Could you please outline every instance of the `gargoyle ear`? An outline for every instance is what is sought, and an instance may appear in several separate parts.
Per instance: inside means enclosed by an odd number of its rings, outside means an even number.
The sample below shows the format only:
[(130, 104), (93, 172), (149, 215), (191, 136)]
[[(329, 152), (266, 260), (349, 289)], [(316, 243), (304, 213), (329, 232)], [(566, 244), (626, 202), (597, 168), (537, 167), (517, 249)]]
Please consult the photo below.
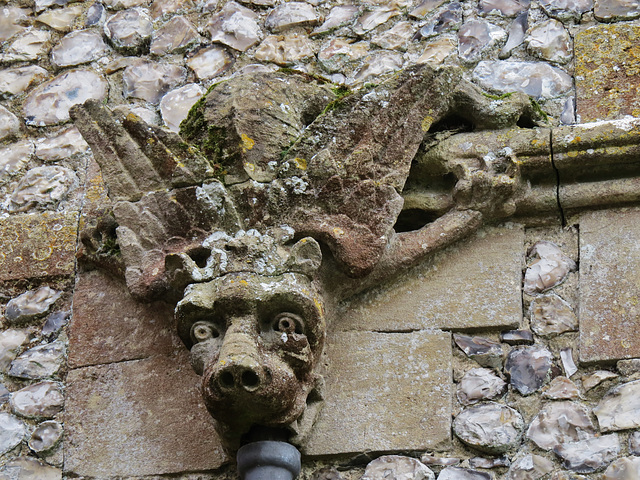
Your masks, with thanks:
[(304, 274), (312, 277), (320, 266), (322, 259), (322, 255), (320, 247), (316, 240), (311, 237), (305, 237), (293, 245), (285, 265), (286, 270)]

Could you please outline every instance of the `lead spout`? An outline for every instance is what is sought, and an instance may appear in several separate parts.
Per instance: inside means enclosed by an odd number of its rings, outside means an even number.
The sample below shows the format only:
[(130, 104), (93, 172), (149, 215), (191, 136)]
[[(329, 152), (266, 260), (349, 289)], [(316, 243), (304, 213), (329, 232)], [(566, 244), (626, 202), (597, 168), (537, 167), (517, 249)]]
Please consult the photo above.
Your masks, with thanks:
[(268, 440), (270, 441), (259, 441), (247, 444), (240, 448), (237, 453), (237, 466), (239, 475), (241, 480), (294, 480), (298, 475), (301, 469), (301, 456), (297, 448), (286, 442)]

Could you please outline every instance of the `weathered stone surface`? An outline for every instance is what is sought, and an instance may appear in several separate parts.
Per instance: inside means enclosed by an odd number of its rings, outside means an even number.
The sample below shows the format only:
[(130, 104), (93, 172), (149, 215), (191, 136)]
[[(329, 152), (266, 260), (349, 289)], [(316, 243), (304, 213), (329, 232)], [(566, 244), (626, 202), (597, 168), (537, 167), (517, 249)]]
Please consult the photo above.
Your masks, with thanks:
[(445, 59), (455, 51), (457, 46), (457, 39), (449, 36), (444, 36), (426, 44), (425, 49), (420, 57), (416, 61), (416, 63), (427, 63), (435, 65), (442, 63)]
[(101, 477), (150, 475), (215, 469), (229, 460), (221, 447), (210, 416), (204, 407), (198, 390), (199, 378), (193, 373), (185, 352), (177, 356), (158, 355), (148, 359), (73, 370), (68, 374), (65, 416), (65, 472), (79, 475)]
[(3, 455), (17, 446), (22, 442), (26, 433), (26, 429), (24, 423), (16, 417), (8, 413), (0, 412), (0, 455)]
[(435, 474), (424, 464), (414, 458), (396, 455), (386, 455), (378, 458), (368, 464), (361, 480), (383, 480), (387, 479), (402, 480), (435, 480)]
[(635, 374), (640, 372), (640, 359), (634, 358), (635, 359), (621, 360), (616, 363), (616, 368), (619, 373), (625, 377), (629, 377)]
[(66, 346), (62, 341), (55, 341), (50, 343), (33, 347), (20, 355), (12, 361), (8, 373), (12, 376), (27, 379), (40, 379), (52, 376), (59, 370), (65, 360)]
[(552, 19), (535, 26), (531, 29), (525, 41), (527, 44), (527, 50), (533, 55), (537, 57), (551, 62), (563, 64), (569, 62), (573, 56), (573, 48), (570, 35), (561, 22)]
[(150, 11), (151, 15), (154, 20), (163, 17), (167, 17), (172, 14), (177, 13), (184, 13), (188, 11), (192, 11), (195, 7), (194, 3), (190, 0), (156, 0), (151, 3)]
[[(440, 12), (417, 32), (413, 38), (415, 40), (437, 36), (439, 34), (448, 31), (457, 30), (462, 22), (462, 17), (463, 13), (461, 4), (457, 2), (453, 2), (443, 7)], [(456, 47), (458, 42), (456, 38)]]
[(509, 458), (506, 456), (502, 456), (500, 457), (494, 457), (490, 458), (482, 457), (473, 457), (469, 459), (469, 466), (472, 468), (485, 468), (487, 469), (501, 467), (507, 467), (511, 465)]
[(355, 34), (362, 35), (385, 23), (392, 18), (400, 14), (399, 10), (392, 5), (388, 5), (375, 8), (370, 11), (365, 13), (359, 17), (354, 27)]
[(74, 105), (82, 103), (89, 99), (103, 100), (108, 92), (107, 84), (103, 77), (89, 70), (71, 70), (60, 75), (34, 89), (27, 97), (23, 106), (23, 110), (27, 124), (37, 126), (52, 125), (69, 121), (69, 109)]
[(582, 384), (585, 391), (587, 391), (595, 387), (600, 384), (604, 381), (618, 377), (618, 375), (612, 372), (604, 370), (600, 370), (588, 375), (584, 375), (582, 378)]
[[(625, 24), (599, 25), (577, 32), (575, 39), (575, 66), (577, 112), (582, 122), (620, 118), (625, 115), (640, 116), (640, 98), (637, 87), (640, 82), (640, 72), (636, 67), (640, 52), (640, 48), (636, 41), (640, 33), (640, 25)], [(615, 41), (603, 41), (615, 37)]]
[(515, 459), (508, 471), (507, 476), (508, 480), (536, 480), (551, 472), (554, 468), (553, 462), (542, 456), (533, 454), (525, 454)]
[(352, 42), (346, 39), (337, 38), (331, 40), (322, 46), (318, 54), (318, 63), (323, 69), (330, 73), (343, 71), (347, 70), (350, 66), (355, 65), (358, 61), (369, 53), (369, 44), (365, 42)]
[(118, 10), (126, 9), (134, 7), (141, 6), (148, 4), (149, 0), (105, 0), (103, 3), (111, 9)]
[(629, 453), (633, 455), (639, 456), (640, 454), (640, 431), (636, 431), (631, 433), (629, 437)]
[(33, 458), (22, 456), (9, 461), (0, 470), (0, 479), (5, 480), (62, 480), (62, 472), (57, 468), (45, 464)]
[(502, 94), (514, 92), (522, 92), (536, 98), (552, 98), (564, 95), (570, 91), (573, 86), (572, 77), (560, 69), (541, 62), (532, 62), (480, 61), (473, 72), (473, 78), (480, 86), (487, 90)]
[(20, 126), (20, 122), (16, 116), (4, 107), (0, 105), (0, 140), (16, 135), (19, 131)]
[(75, 4), (65, 8), (58, 9), (41, 14), (37, 18), (38, 21), (47, 25), (54, 29), (62, 32), (66, 32), (70, 31), (75, 21), (83, 12), (83, 5)]
[(6, 306), (5, 316), (11, 324), (20, 324), (41, 316), (47, 313), (50, 308), (56, 301), (60, 297), (61, 293), (47, 286), (43, 286), (35, 290), (31, 290), (9, 301)]
[(86, 143), (76, 127), (71, 127), (65, 129), (53, 136), (36, 141), (35, 150), (36, 157), (45, 161), (54, 161), (64, 159), (80, 153), (86, 152), (89, 148), (88, 144)]
[(485, 399), (491, 399), (502, 394), (506, 391), (506, 383), (491, 370), (484, 368), (474, 368), (465, 373), (458, 386), (457, 395), (458, 400), (464, 405), (474, 404)]
[(158, 30), (154, 31), (149, 53), (156, 55), (161, 55), (173, 53), (179, 53), (186, 50), (191, 49), (200, 43), (202, 39), (195, 28), (188, 19), (182, 16), (175, 16)]
[(533, 335), (530, 331), (526, 330), (512, 330), (510, 331), (502, 332), (500, 336), (501, 341), (509, 345), (530, 345), (534, 343)]
[(542, 0), (540, 3), (546, 13), (550, 16), (558, 19), (562, 21), (569, 21), (567, 20), (579, 21), (583, 14), (590, 11), (594, 5), (594, 0)]
[(32, 65), (16, 67), (0, 70), (0, 93), (12, 95), (16, 95), (26, 91), (36, 82), (44, 79), (48, 76), (48, 72), (44, 69), (38, 66)]
[(544, 397), (556, 400), (567, 399), (574, 399), (580, 396), (579, 390), (575, 383), (566, 377), (558, 376), (551, 380), (548, 388), (543, 393)]
[(528, 0), (480, 0), (478, 6), (480, 13), (485, 14), (497, 13), (505, 16), (512, 17), (516, 16), (529, 9), (530, 1)]
[(457, 465), (461, 462), (461, 458), (449, 457), (442, 457), (430, 454), (425, 454), (420, 457), (421, 462), (426, 465), (449, 466), (453, 466)]
[(64, 403), (64, 396), (59, 384), (51, 381), (46, 381), (27, 386), (12, 394), (10, 403), (13, 413), (24, 417), (33, 418), (51, 418), (56, 414), (62, 410)]
[(222, 43), (236, 50), (244, 52), (260, 40), (262, 34), (257, 22), (257, 15), (251, 10), (232, 1), (228, 1), (220, 12), (212, 16), (207, 26), (211, 36), (211, 41)]
[(150, 41), (153, 30), (153, 26), (147, 9), (143, 8), (131, 8), (117, 13), (108, 19), (104, 26), (104, 32), (115, 48), (122, 50), (124, 52), (134, 52), (143, 49)]
[(96, 25), (103, 25), (106, 20), (106, 10), (102, 3), (95, 2), (88, 8), (85, 14), (85, 21), (84, 26), (88, 27)]
[(319, 35), (326, 34), (340, 27), (351, 23), (356, 17), (359, 12), (359, 9), (357, 5), (338, 5), (333, 7), (322, 24), (313, 31), (311, 35)]
[(598, 20), (606, 22), (625, 20), (631, 20), (640, 17), (640, 6), (637, 1), (631, 0), (595, 0), (594, 9), (594, 15)]
[(438, 480), (492, 480), (492, 475), (487, 472), (483, 472), (471, 469), (450, 466), (443, 469), (438, 476)]
[(565, 443), (588, 439), (594, 436), (596, 431), (589, 417), (589, 410), (581, 404), (566, 401), (548, 403), (532, 421), (527, 432), (527, 437), (544, 450), (551, 450), (557, 446)]
[(629, 480), (637, 478), (640, 478), (640, 458), (636, 457), (623, 457), (614, 461), (608, 466), (603, 475), (603, 480)]
[(164, 64), (146, 61), (145, 61), (126, 67), (123, 73), (123, 92), (125, 97), (133, 97), (142, 99), (151, 103), (158, 103), (165, 94), (180, 83), (186, 78), (186, 68), (175, 65)]
[(51, 449), (57, 445), (61, 438), (63, 433), (63, 427), (59, 422), (51, 420), (40, 423), (32, 433), (30, 438), (28, 444), (32, 451), (39, 453), (45, 452)]
[(73, 274), (75, 266), (75, 244), (78, 220), (76, 212), (59, 214), (46, 212), (41, 214), (31, 215), (14, 215), (0, 221), (0, 242), (3, 246), (3, 250), (0, 254), (0, 281), (20, 279)]
[(19, 352), (20, 348), (26, 341), (29, 337), (28, 333), (24, 330), (8, 329), (0, 332), (0, 371), (4, 372)]
[(620, 385), (612, 389), (607, 393), (593, 410), (598, 419), (601, 430), (605, 432), (621, 430), (640, 427), (640, 380), (638, 380)]
[(270, 12), (265, 21), (265, 27), (274, 33), (278, 33), (293, 27), (304, 26), (314, 26), (318, 21), (318, 17), (313, 7), (306, 2), (286, 2), (279, 5)]
[(456, 344), (468, 357), (473, 359), (483, 366), (497, 368), (501, 368), (503, 363), (503, 351), (500, 343), (482, 337), (476, 336), (472, 337), (459, 334), (454, 334), (454, 340)]
[(93, 271), (80, 274), (74, 291), (73, 308), (73, 321), (70, 326), (69, 335), (70, 340), (69, 363), (71, 368), (143, 358), (159, 354), (170, 354), (176, 350), (181, 351), (184, 347), (174, 332), (172, 307), (162, 302), (155, 302), (150, 304), (137, 302), (130, 295), (122, 282), (100, 271)]
[(255, 58), (260, 61), (271, 62), (285, 66), (293, 64), (314, 55), (313, 44), (306, 35), (294, 33), (283, 35), (273, 35), (267, 36), (259, 46), (255, 53)]
[(32, 61), (36, 60), (41, 56), (47, 53), (50, 47), (49, 42), (51, 35), (50, 31), (40, 30), (31, 30), (19, 36), (6, 50), (7, 53), (0, 55), (0, 59), (7, 62), (28, 61)]
[(407, 277), (407, 282), (390, 291), (369, 296), (354, 304), (348, 315), (343, 315), (340, 324), (334, 327), (343, 329), (404, 330), (420, 328), (452, 328), (513, 327), (519, 325), (522, 315), (522, 298), (520, 290), (524, 241), (523, 230), (519, 227), (486, 231), (458, 244), (434, 258), (419, 274), (418, 279)]
[(470, 20), (462, 25), (458, 33), (459, 44), (458, 49), (459, 56), (463, 61), (473, 63), (480, 60), (484, 52), (488, 50), (498, 43), (506, 39), (506, 32), (501, 28), (483, 20)]
[(554, 448), (554, 452), (563, 460), (563, 467), (579, 473), (589, 473), (604, 469), (609, 463), (617, 457), (620, 452), (620, 444), (617, 434), (610, 434), (571, 443), (565, 443)]
[(193, 70), (199, 80), (203, 80), (211, 78), (221, 74), (231, 67), (234, 62), (233, 56), (225, 48), (218, 46), (213, 46), (201, 49), (194, 55), (186, 60), (187, 66)]
[(571, 347), (565, 348), (560, 350), (560, 355), (562, 366), (566, 376), (570, 377), (576, 373), (578, 369), (573, 359), (573, 351)]
[(371, 41), (371, 43), (387, 50), (406, 50), (407, 44), (411, 39), (413, 37), (415, 28), (412, 23), (404, 21), (405, 22), (399, 22), (390, 29), (374, 37)]
[(528, 27), (528, 13), (524, 13), (517, 16), (511, 24), (508, 30), (508, 38), (505, 44), (501, 50), (499, 56), (500, 59), (508, 58), (510, 55), (512, 50), (523, 43), (525, 38), (525, 33)]
[(550, 377), (553, 356), (549, 350), (542, 346), (520, 346), (512, 349), (508, 355), (504, 367), (510, 378), (510, 383), (521, 395), (528, 395), (540, 389), (543, 385), (549, 381)]
[(453, 426), (454, 433), (461, 441), (470, 446), (489, 453), (502, 453), (516, 447), (520, 440), (524, 427), (523, 417), (515, 410), (507, 406), (492, 402), (489, 402), (470, 407), (464, 410), (454, 419)]
[(578, 320), (570, 305), (560, 297), (554, 294), (548, 294), (534, 298), (530, 306), (530, 315), (531, 327), (535, 333), (541, 336), (551, 336), (578, 329)]
[(73, 188), (78, 186), (79, 182), (78, 178), (74, 172), (70, 169), (58, 166), (46, 166), (44, 167), (36, 167), (28, 171), (16, 187), (9, 199), (8, 208), (9, 212), (24, 212), (34, 209), (44, 209), (53, 210), (65, 199)]
[[(409, 333), (335, 332), (327, 341), (329, 372), (326, 377), (325, 403), (303, 452), (309, 455), (319, 455), (359, 452), (365, 450), (387, 451), (392, 450), (419, 450), (445, 444), (450, 441), (451, 396), (451, 357), (450, 334), (421, 331)], [(383, 351), (384, 355), (372, 354)]]
[(10, 391), (2, 384), (0, 384), (0, 405), (2, 405), (8, 402), (11, 395)]
[(73, 31), (61, 39), (53, 48), (51, 52), (51, 62), (60, 67), (77, 65), (94, 61), (107, 54), (109, 50), (103, 39), (101, 34), (93, 30)]
[(628, 334), (640, 330), (640, 286), (637, 281), (637, 273), (640, 268), (640, 245), (635, 240), (640, 233), (640, 209), (617, 211), (596, 211), (583, 214), (580, 221), (580, 254), (581, 270), (579, 286), (580, 296), (579, 308), (580, 328), (580, 361), (585, 362), (640, 357), (640, 336)]
[(66, 311), (60, 311), (52, 314), (48, 316), (44, 325), (42, 329), (42, 335), (47, 336), (58, 333), (62, 327), (68, 323), (70, 312)]
[(558, 246), (551, 242), (545, 241), (539, 241), (531, 247), (528, 253), (529, 260), (528, 267), (525, 273), (523, 291), (530, 295), (541, 293), (553, 288), (564, 281), (569, 273), (577, 268), (576, 263), (562, 252)]
[(5, 42), (18, 33), (22, 32), (25, 28), (25, 25), (31, 12), (28, 9), (15, 6), (4, 5), (0, 11), (0, 42)]
[(171, 130), (178, 133), (180, 129), (180, 124), (187, 116), (192, 106), (206, 92), (200, 85), (192, 83), (171, 91), (164, 96), (160, 102), (160, 109), (163, 120), (166, 126)]

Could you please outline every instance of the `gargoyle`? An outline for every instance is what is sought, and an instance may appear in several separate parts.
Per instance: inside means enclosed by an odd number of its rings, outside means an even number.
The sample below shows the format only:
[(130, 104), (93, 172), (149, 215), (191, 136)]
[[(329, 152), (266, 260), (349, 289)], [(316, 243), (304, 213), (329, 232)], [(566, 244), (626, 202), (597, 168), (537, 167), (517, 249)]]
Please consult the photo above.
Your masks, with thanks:
[[(91, 101), (72, 110), (72, 118), (91, 147), (114, 205), (113, 210), (128, 289), (143, 301), (159, 297), (174, 302), (178, 333), (191, 352), (192, 366), (202, 377), (202, 392), (206, 406), (218, 422), (222, 438), (231, 450), (247, 439), (264, 435), (279, 436), (293, 443), (302, 442), (321, 404), (321, 376), (317, 370), (334, 304), (416, 264), (427, 255), (473, 232), (484, 223), (512, 216), (520, 184), (518, 161), (510, 151), (458, 161), (434, 155), (429, 174), (412, 179), (412, 171), (424, 169), (424, 162), (411, 165), (420, 148), (427, 150), (456, 132), (456, 128), (490, 130), (543, 123), (543, 119), (526, 95), (518, 94), (495, 100), (462, 79), (461, 71), (451, 67), (435, 71), (423, 65), (403, 71), (379, 86), (351, 93), (305, 74), (290, 72), (238, 74), (212, 87), (183, 122), (180, 136), (148, 125), (132, 114), (121, 120), (101, 105)], [(393, 230), (403, 209), (402, 191), (422, 178), (434, 178), (435, 190), (451, 188), (431, 203), (423, 226)]]

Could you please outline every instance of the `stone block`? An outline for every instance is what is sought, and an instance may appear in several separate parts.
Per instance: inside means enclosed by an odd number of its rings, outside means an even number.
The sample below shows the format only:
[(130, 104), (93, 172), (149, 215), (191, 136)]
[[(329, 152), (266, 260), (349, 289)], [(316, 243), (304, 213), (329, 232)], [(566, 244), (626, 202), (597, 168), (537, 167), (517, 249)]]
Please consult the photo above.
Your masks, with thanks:
[(39, 278), (43, 277), (73, 275), (75, 267), (76, 238), (78, 219), (78, 212), (56, 213), (45, 212), (37, 214), (25, 214), (9, 216), (0, 222), (0, 244), (2, 248), (0, 255), (0, 281), (6, 281)]
[(640, 34), (640, 25), (625, 23), (607, 25), (603, 24), (588, 28), (578, 33), (575, 38), (575, 69), (577, 109), (581, 122), (621, 118), (626, 115), (640, 116), (640, 45), (638, 41)]
[(618, 210), (602, 210), (583, 214), (580, 219), (580, 280), (579, 284), (580, 360), (584, 362), (615, 360), (627, 358), (640, 357), (640, 336), (636, 335), (640, 328), (640, 285), (638, 281), (640, 269), (640, 209), (622, 209)]
[(522, 272), (525, 251), (523, 228), (517, 224), (510, 227), (484, 229), (478, 234), (438, 254), (424, 265), (391, 286), (368, 293), (353, 301), (335, 321), (333, 327), (342, 330), (402, 331), (433, 328), (457, 330), (490, 327), (507, 329), (520, 326), (522, 316), (522, 298), (521, 294)]
[(103, 478), (168, 474), (179, 472), (208, 470), (217, 468), (229, 460), (222, 448), (214, 428), (214, 422), (203, 405), (198, 387), (200, 378), (191, 370), (186, 353), (174, 356), (157, 356), (146, 359), (78, 369), (69, 372), (65, 410), (65, 474)]
[(176, 333), (173, 321), (173, 308), (164, 302), (142, 303), (131, 297), (124, 282), (114, 278), (103, 272), (97, 270), (80, 274), (75, 288), (73, 300), (73, 315), (69, 330), (70, 343), (69, 364), (71, 368), (144, 358), (158, 354), (170, 354), (177, 350), (186, 350)]
[(363, 451), (388, 452), (407, 450), (423, 450), (448, 445), (450, 441), (452, 392), (451, 367), (451, 337), (448, 332), (419, 331), (408, 333), (344, 332), (334, 332), (327, 341), (329, 372), (326, 377), (325, 405), (302, 453), (317, 456), (354, 453)]

